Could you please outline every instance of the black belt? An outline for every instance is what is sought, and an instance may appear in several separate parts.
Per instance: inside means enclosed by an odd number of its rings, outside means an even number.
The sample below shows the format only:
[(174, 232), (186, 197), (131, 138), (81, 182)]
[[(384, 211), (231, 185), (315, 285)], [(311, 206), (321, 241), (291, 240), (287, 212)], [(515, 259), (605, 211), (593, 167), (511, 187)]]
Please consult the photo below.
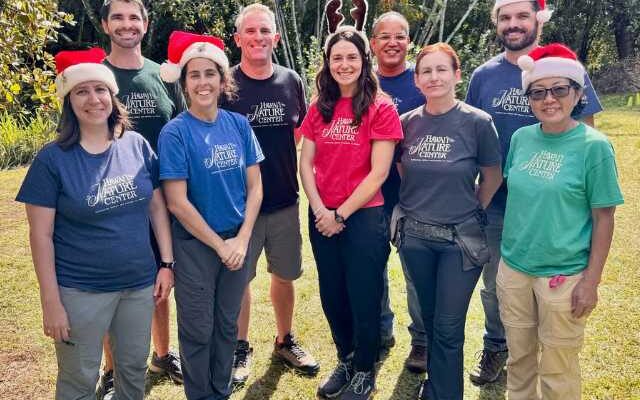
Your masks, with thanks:
[(422, 239), (443, 242), (454, 242), (455, 238), (454, 230), (450, 226), (429, 224), (418, 221), (408, 216), (404, 218), (403, 228), (405, 234)]

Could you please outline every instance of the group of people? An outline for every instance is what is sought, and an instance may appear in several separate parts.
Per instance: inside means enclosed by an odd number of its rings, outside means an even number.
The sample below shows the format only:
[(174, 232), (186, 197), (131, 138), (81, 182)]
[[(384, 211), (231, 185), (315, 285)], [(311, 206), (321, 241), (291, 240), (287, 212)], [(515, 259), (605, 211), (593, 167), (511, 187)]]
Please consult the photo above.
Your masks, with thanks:
[[(542, 0), (497, 0), (492, 13), (504, 52), (479, 67), (471, 78), (466, 101), (455, 98), (462, 71), (457, 53), (449, 44), (437, 43), (421, 48), (413, 67), (405, 61), (410, 42), (408, 21), (398, 12), (386, 12), (374, 21), (370, 39), (363, 33), (367, 2), (355, 2), (354, 26), (343, 25), (338, 2), (327, 2), (329, 30), (311, 104), (307, 107), (303, 82), (296, 73), (271, 61), (279, 39), (273, 12), (259, 2), (240, 9), (233, 38), (241, 53), (240, 63), (231, 68), (221, 38), (179, 31), (170, 34), (166, 63), (159, 65), (141, 56), (140, 43), (147, 29), (148, 15), (141, 0), (109, 0), (102, 5), (102, 25), (112, 42), (109, 55), (97, 48), (56, 54), (58, 96), (63, 104), (57, 139), (38, 152), (16, 199), (26, 204), (33, 261), (40, 286), (44, 334), (54, 339), (58, 358), (57, 399), (83, 399), (100, 398), (142, 399), (151, 337), (154, 348), (149, 369), (183, 384), (187, 399), (229, 399), (233, 385), (248, 380), (253, 352), (249, 339), (251, 285), (263, 249), (271, 277), (270, 295), (275, 317), (274, 356), (304, 375), (316, 376), (321, 366), (293, 335), (294, 281), (302, 275), (296, 137), (302, 136), (298, 173), (308, 201), (309, 239), (317, 267), (320, 299), (336, 348), (337, 364), (317, 388), (319, 397), (349, 400), (371, 399), (376, 389), (376, 362), (395, 344), (387, 271), (391, 243), (397, 248), (406, 281), (412, 348), (404, 364), (411, 372), (426, 372), (419, 399), (463, 399), (464, 326), (471, 296), (482, 274), (484, 287), (480, 294), (485, 312), (484, 348), (469, 378), (478, 386), (497, 380), (506, 363), (508, 399), (580, 399), (579, 355), (587, 316), (596, 307), (598, 286), (611, 242), (615, 207), (623, 202), (617, 178), (614, 150), (605, 136), (594, 129), (592, 115), (602, 110), (584, 69), (572, 51), (561, 44), (537, 45), (542, 26), (552, 16)], [(175, 284), (179, 355), (169, 349), (169, 294)], [(102, 353), (106, 364), (99, 378)]]

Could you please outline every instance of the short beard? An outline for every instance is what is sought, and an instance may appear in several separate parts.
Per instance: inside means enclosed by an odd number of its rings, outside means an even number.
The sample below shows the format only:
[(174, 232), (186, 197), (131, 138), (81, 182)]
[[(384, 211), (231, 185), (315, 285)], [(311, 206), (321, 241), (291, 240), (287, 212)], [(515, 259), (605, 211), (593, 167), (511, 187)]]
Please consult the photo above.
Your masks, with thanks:
[(536, 42), (538, 34), (538, 23), (536, 22), (534, 29), (519, 42), (512, 44), (508, 43), (504, 38), (505, 33), (502, 35), (497, 35), (498, 43), (508, 50), (513, 51), (519, 51), (524, 49), (530, 46)]
[(114, 33), (114, 35), (109, 35), (111, 42), (116, 44), (117, 45), (122, 48), (136, 48), (141, 43), (143, 39), (142, 35), (138, 36), (141, 38), (138, 41), (134, 42), (121, 42), (116, 38)]

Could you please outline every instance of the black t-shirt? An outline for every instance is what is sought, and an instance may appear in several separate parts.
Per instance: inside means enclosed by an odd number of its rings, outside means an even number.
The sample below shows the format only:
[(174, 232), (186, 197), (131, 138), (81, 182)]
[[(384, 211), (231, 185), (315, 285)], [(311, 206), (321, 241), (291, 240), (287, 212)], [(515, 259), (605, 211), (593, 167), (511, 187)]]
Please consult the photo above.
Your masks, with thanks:
[(262, 80), (253, 79), (244, 74), (238, 64), (231, 70), (238, 87), (238, 98), (231, 103), (222, 97), (220, 107), (246, 116), (252, 127), (262, 149), (265, 159), (260, 165), (263, 185), (263, 200), (260, 213), (270, 213), (295, 204), (298, 200), (297, 157), (294, 135), (294, 129), (300, 125), (306, 113), (306, 105), (302, 81), (297, 72), (275, 64), (272, 77)]

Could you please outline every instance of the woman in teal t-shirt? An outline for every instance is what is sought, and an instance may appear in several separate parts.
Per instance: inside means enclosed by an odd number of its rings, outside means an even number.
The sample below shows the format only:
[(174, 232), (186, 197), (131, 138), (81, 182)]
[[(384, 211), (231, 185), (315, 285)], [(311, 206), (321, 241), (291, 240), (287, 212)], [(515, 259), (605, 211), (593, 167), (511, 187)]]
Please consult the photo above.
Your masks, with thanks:
[(597, 289), (610, 246), (613, 232), (615, 206), (624, 203), (617, 179), (614, 151), (606, 136), (572, 117), (581, 111), (585, 71), (572, 51), (562, 45), (554, 44), (536, 49), (518, 60), (523, 72), (523, 86), (534, 114), (541, 123), (519, 129), (513, 136), (504, 171), (507, 180), (508, 194), (501, 251), (502, 257), (497, 278), (497, 292), (509, 350), (508, 369), (508, 395), (510, 399), (536, 398), (539, 379), (542, 398), (570, 400), (581, 396), (578, 354), (582, 346), (586, 319), (597, 303)]

